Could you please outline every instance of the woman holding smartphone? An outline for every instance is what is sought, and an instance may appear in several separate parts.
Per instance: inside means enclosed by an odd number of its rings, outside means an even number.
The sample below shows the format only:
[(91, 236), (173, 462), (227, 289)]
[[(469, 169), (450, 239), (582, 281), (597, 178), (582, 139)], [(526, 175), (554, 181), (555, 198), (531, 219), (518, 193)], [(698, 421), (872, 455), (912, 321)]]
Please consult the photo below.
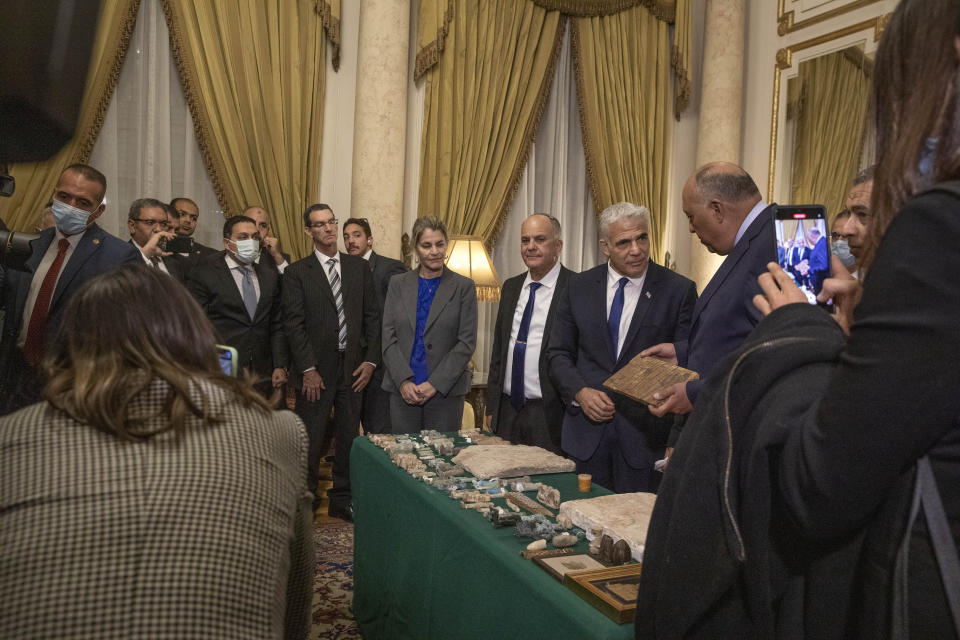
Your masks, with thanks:
[(476, 347), (477, 327), (477, 305), (474, 281), (449, 270), (445, 265), (448, 238), (445, 224), (436, 217), (428, 216), (416, 219), (411, 233), (420, 268), (392, 277), (384, 305), (382, 340), (384, 373), (383, 389), (389, 392), (392, 433), (409, 433), (427, 429), (444, 431), (459, 430), (461, 423), (465, 396), (473, 383), (469, 363)]

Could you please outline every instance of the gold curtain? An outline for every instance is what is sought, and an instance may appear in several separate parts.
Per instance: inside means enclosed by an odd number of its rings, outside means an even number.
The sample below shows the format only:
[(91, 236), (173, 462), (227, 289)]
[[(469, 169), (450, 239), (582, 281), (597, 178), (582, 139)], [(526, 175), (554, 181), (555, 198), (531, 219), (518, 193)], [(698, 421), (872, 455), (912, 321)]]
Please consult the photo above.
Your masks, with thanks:
[(317, 198), (320, 179), (321, 136), (325, 83), (325, 45), (322, 17), (313, 4), (300, 0), (265, 2), (258, 0), (161, 0), (167, 19), (174, 56), (206, 166), (219, 201), (226, 215), (238, 214), (248, 205), (261, 205), (271, 214), (272, 226), (285, 251), (297, 259), (309, 253), (309, 240), (303, 232), (302, 211)]
[(422, 147), (419, 214), (435, 214), (445, 221), (452, 234), (479, 235), (489, 248), (494, 244), (514, 195), (550, 89), (563, 35), (564, 18), (557, 12), (549, 12), (529, 2), (457, 0), (446, 39), (446, 52), (427, 76)]
[(454, 4), (453, 0), (421, 0), (418, 18), (417, 41), (417, 53), (415, 61), (414, 80), (419, 80), (423, 74), (437, 63), (444, 50), (451, 20), (453, 19)]
[(88, 160), (111, 100), (127, 50), (141, 0), (103, 0), (83, 98), (74, 138), (50, 159), (42, 162), (11, 165), (10, 170), (16, 181), (16, 191), (12, 198), (0, 198), (0, 216), (11, 229), (31, 232), (39, 220), (43, 207), (50, 198), (62, 170), (71, 164)]
[(662, 242), (665, 223), (669, 172), (670, 120), (672, 93), (670, 84), (671, 48), (667, 24), (654, 16), (645, 7), (637, 7), (605, 17), (579, 18), (573, 20), (572, 38), (577, 94), (590, 188), (595, 209), (598, 213), (613, 203), (626, 201), (647, 206), (651, 215), (651, 257), (662, 263)]
[(871, 62), (862, 55), (852, 55), (845, 50), (800, 63), (796, 88), (790, 94), (788, 117), (793, 116), (796, 122), (791, 187), (791, 201), (798, 204), (824, 204), (831, 219), (843, 206), (848, 188), (859, 167), (871, 80)]

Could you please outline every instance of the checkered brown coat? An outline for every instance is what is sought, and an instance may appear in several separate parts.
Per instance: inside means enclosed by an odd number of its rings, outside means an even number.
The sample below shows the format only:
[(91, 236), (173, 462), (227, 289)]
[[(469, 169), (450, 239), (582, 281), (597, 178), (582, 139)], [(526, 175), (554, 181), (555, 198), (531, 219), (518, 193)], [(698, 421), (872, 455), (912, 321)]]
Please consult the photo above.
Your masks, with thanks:
[[(226, 391), (207, 385), (195, 385), (196, 393), (206, 392), (210, 409), (226, 421), (209, 427), (194, 418), (182, 438), (168, 432), (144, 442), (128, 442), (75, 421), (43, 402), (0, 419), (0, 638), (306, 638), (309, 627), (313, 566), (311, 497), (305, 492), (307, 441), (301, 421), (287, 410), (268, 414), (238, 406)], [(165, 384), (158, 382), (132, 402), (128, 415), (151, 416), (139, 431), (154, 432), (163, 422), (160, 410)]]

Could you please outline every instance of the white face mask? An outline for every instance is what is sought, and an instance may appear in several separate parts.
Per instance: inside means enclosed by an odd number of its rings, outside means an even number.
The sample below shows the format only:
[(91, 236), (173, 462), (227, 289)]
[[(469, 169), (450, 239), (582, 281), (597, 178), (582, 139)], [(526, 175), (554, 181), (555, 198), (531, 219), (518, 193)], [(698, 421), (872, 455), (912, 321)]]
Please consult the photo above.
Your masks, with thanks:
[(236, 247), (235, 257), (241, 262), (245, 264), (250, 264), (254, 262), (259, 254), (260, 250), (260, 245), (257, 239), (252, 238), (248, 239), (235, 241), (231, 240)]

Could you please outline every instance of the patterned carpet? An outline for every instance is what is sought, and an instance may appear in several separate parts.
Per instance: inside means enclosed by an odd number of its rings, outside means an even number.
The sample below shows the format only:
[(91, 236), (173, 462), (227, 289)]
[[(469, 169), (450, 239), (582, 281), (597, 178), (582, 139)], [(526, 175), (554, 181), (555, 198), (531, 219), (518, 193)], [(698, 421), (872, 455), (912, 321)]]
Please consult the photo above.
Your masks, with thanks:
[(317, 546), (317, 571), (315, 576), (311, 640), (351, 638), (362, 638), (350, 610), (353, 596), (353, 525), (337, 520), (331, 522), (318, 519), (315, 530), (315, 538)]

